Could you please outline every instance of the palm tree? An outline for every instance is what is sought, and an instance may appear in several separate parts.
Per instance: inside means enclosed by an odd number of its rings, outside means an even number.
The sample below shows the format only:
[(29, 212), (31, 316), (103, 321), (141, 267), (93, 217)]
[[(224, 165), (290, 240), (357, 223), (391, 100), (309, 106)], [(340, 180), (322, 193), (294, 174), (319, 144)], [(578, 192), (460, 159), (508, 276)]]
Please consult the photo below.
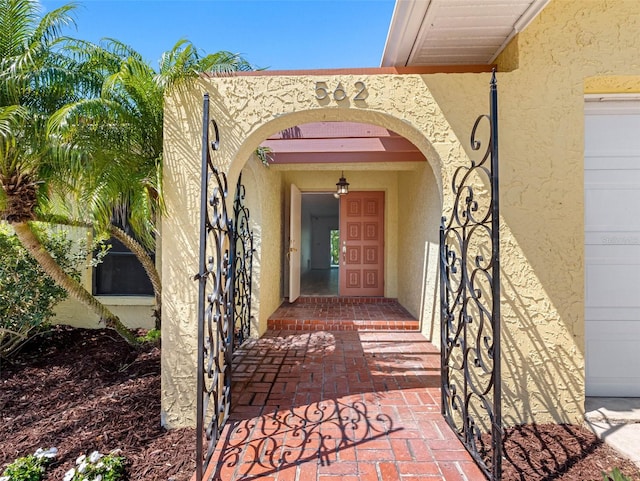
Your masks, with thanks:
[(225, 52), (203, 55), (189, 41), (181, 40), (161, 57), (159, 71), (154, 71), (134, 49), (113, 39), (104, 39), (99, 46), (77, 40), (72, 47), (84, 64), (92, 66), (91, 70), (100, 71), (104, 79), (100, 97), (81, 99), (62, 108), (51, 119), (49, 127), (66, 140), (91, 153), (87, 163), (75, 178), (76, 205), (84, 206), (83, 217), (99, 231), (108, 233), (120, 241), (138, 257), (154, 288), (156, 326), (159, 327), (161, 303), (161, 282), (148, 250), (153, 248), (156, 234), (156, 220), (163, 211), (162, 184), (163, 112), (165, 94), (204, 72), (223, 74), (254, 69), (241, 55)]
[(136, 343), (135, 336), (122, 324), (118, 318), (61, 268), (43, 246), (29, 224), (43, 212), (56, 192), (64, 192), (65, 178), (61, 173), (68, 172), (84, 158), (83, 153), (72, 145), (61, 144), (48, 135), (47, 124), (52, 114), (65, 105), (97, 93), (100, 79), (94, 72), (82, 68), (63, 48), (62, 30), (73, 22), (71, 15), (74, 5), (63, 6), (41, 17), (39, 3), (35, 0), (0, 0), (0, 218), (11, 224), (19, 240), (50, 276), (73, 297), (86, 305), (97, 314), (107, 327), (117, 330), (129, 343)]

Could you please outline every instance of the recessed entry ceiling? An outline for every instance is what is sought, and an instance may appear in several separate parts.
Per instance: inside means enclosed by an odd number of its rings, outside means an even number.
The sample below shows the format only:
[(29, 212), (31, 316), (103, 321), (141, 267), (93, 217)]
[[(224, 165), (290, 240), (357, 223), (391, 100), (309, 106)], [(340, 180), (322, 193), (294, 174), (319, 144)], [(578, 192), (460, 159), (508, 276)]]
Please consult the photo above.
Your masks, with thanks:
[(463, 64), (470, 65), (491, 64), (513, 37), (530, 23), (546, 5), (549, 0), (397, 0), (391, 23), (382, 60), (382, 67), (445, 65)]
[(388, 162), (414, 162), (424, 161), (425, 157), (410, 141), (394, 132), (374, 125), (348, 122), (317, 122), (295, 126), (271, 136), (260, 145), (271, 150), (270, 156), (274, 165), (283, 164), (331, 163)]
[(303, 216), (320, 217), (330, 217), (337, 218), (339, 215), (339, 199), (330, 193), (303, 192), (301, 206)]

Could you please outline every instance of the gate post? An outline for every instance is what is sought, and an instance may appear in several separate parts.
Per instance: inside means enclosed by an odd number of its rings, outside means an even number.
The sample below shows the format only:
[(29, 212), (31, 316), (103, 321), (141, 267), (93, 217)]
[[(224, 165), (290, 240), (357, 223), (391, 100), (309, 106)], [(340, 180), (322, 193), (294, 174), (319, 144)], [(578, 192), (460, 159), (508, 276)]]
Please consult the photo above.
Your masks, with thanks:
[(499, 160), (498, 137), (498, 98), (496, 73), (494, 69), (490, 85), (491, 154), (491, 187), (492, 209), (492, 275), (493, 279), (492, 288), (492, 308), (493, 316), (492, 321), (494, 345), (493, 357), (494, 367), (494, 418), (492, 428), (493, 450), (493, 475), (495, 480), (501, 480), (502, 468), (503, 434), (502, 423), (502, 404), (501, 349), (501, 312), (500, 308), (501, 296), (500, 257), (500, 220), (499, 197)]

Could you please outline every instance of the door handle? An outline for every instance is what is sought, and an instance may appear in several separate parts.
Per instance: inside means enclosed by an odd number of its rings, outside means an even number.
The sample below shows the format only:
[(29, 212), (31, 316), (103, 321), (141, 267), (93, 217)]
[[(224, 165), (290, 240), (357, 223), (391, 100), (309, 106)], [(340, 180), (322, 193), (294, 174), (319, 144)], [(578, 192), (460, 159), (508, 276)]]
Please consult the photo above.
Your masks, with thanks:
[(346, 264), (346, 254), (347, 246), (346, 248), (346, 243), (347, 242), (343, 243), (342, 254), (343, 260), (343, 264)]

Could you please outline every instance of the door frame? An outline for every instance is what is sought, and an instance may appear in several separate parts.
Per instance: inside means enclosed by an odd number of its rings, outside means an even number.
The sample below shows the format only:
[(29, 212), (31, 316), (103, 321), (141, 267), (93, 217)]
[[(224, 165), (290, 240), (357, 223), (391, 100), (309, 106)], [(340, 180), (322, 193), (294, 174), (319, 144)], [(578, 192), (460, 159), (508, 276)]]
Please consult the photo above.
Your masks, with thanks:
[[(386, 291), (385, 286), (385, 244), (386, 224), (385, 220), (386, 194), (385, 190), (358, 190), (340, 197), (340, 253), (341, 259), (339, 271), (339, 297), (384, 297)], [(348, 207), (346, 201), (358, 195), (364, 199), (368, 197), (380, 201), (379, 212), (370, 215), (371, 219), (375, 218), (376, 222), (382, 225), (380, 232), (376, 232), (374, 226), (374, 234), (377, 239), (371, 239), (367, 242), (365, 229), (366, 223), (364, 223), (357, 228), (358, 241), (350, 241), (348, 237), (347, 219), (343, 217), (343, 213)], [(346, 293), (347, 288), (347, 266), (350, 252), (356, 252), (360, 272), (357, 278), (362, 287), (350, 289), (360, 290), (360, 294)], [(370, 264), (376, 266), (375, 270), (378, 274), (377, 287), (367, 288), (363, 286), (365, 282), (366, 247), (376, 246), (379, 249), (373, 251), (373, 256), (379, 256), (377, 262)], [(361, 212), (357, 217), (366, 218), (367, 214)], [(359, 208), (364, 210), (364, 205)], [(357, 249), (353, 250), (355, 244)]]
[[(284, 293), (288, 296), (288, 302), (293, 303), (301, 295), (305, 295), (300, 291), (301, 269), (299, 256), (301, 252), (300, 236), (297, 241), (298, 246), (292, 246), (292, 233), (294, 210), (292, 195), (298, 195), (310, 193), (317, 194), (334, 194), (334, 191), (322, 190), (307, 190), (299, 188), (292, 182), (287, 190), (285, 209), (285, 216), (284, 220), (285, 230), (284, 235), (285, 245), (284, 249), (285, 255), (283, 270), (284, 278)], [(364, 189), (353, 192), (365, 193), (370, 192), (380, 193), (382, 198), (382, 221), (381, 258), (381, 266), (380, 273), (382, 285), (382, 294), (378, 295), (367, 294), (356, 296), (342, 293), (339, 284), (338, 288), (337, 297), (342, 298), (373, 297), (385, 297), (387, 291), (386, 286), (387, 264), (387, 191), (383, 189), (368, 190)], [(338, 209), (339, 227), (341, 224), (341, 204), (345, 196), (340, 196)], [(291, 259), (292, 254), (298, 256), (298, 264), (292, 266)], [(298, 220), (297, 225), (301, 225), (301, 209), (297, 209)], [(338, 266), (338, 275), (342, 276), (343, 266), (341, 261)], [(342, 232), (340, 233), (340, 241), (342, 246)], [(294, 187), (298, 192), (294, 194)], [(297, 242), (294, 235), (293, 242)], [(291, 251), (292, 247), (297, 251)]]

